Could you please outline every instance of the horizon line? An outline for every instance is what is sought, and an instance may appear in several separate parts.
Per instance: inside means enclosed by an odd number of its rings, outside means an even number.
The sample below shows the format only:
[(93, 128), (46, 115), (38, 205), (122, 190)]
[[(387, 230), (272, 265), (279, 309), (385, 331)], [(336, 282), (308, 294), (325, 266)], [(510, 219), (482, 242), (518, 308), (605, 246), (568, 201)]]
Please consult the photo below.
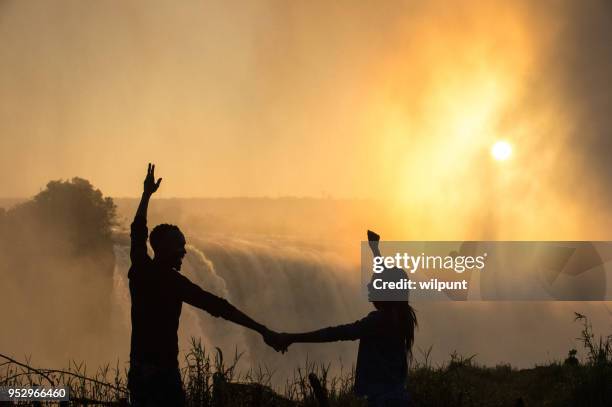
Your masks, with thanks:
[[(309, 196), (285, 195), (273, 196), (259, 195), (255, 196), (251, 195), (246, 195), (242, 196), (178, 196), (164, 197), (156, 196), (155, 199), (158, 200), (183, 199), (187, 200), (210, 199), (267, 199), (271, 200), (292, 199), (317, 200), (353, 201), (375, 201), (381, 199), (366, 197), (337, 197), (329, 195), (330, 196)], [(22, 201), (33, 199), (34, 195), (25, 197), (11, 196), (0, 196), (0, 200), (24, 200)], [(140, 199), (140, 196), (120, 196), (104, 195), (105, 198), (109, 197), (113, 199)]]

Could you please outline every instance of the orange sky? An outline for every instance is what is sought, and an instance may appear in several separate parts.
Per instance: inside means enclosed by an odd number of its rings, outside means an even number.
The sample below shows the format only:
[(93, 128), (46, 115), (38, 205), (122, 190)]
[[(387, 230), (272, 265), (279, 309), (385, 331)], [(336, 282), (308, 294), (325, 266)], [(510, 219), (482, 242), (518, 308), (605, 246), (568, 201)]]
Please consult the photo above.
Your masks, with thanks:
[[(452, 8), (444, 1), (420, 2), (288, 2), (284, 1), (216, 2), (56, 2), (3, 2), (0, 6), (0, 135), (0, 196), (32, 196), (50, 179), (84, 176), (110, 196), (137, 196), (147, 161), (156, 161), (159, 175), (165, 178), (160, 197), (223, 196), (328, 196), (348, 198), (380, 198), (425, 207), (435, 212), (503, 205), (512, 196), (512, 208), (532, 213), (544, 198), (555, 211), (579, 211), (570, 188), (585, 181), (588, 169), (583, 168), (570, 137), (574, 124), (571, 106), (564, 102), (556, 72), (543, 71), (557, 57), (558, 41), (570, 14), (566, 7), (522, 3), (462, 1)], [(492, 162), (489, 147), (500, 138), (510, 140), (516, 154), (504, 164)]]

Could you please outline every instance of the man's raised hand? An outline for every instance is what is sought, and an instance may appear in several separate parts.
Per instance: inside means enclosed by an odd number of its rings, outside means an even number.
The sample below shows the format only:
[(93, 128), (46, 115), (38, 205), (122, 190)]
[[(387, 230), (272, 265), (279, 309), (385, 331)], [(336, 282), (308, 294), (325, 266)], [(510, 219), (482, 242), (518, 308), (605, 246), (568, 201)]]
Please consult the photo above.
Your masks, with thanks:
[(162, 178), (159, 178), (156, 182), (155, 179), (154, 172), (155, 168), (154, 164), (149, 163), (146, 177), (144, 181), (144, 193), (150, 195), (156, 192), (161, 184)]

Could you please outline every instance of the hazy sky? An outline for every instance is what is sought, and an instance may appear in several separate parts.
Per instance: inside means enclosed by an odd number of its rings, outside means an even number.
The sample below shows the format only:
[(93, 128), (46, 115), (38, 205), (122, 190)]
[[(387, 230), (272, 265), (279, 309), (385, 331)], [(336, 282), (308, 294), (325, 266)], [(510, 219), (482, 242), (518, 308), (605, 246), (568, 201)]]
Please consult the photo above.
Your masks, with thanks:
[[(50, 179), (82, 176), (111, 196), (137, 196), (148, 160), (156, 162), (164, 182), (160, 196), (293, 196), (382, 197), (427, 203), (441, 198), (452, 205), (503, 188), (513, 195), (544, 194), (560, 206), (575, 193), (571, 189), (580, 185), (580, 196), (595, 194), (609, 180), (608, 161), (610, 137), (610, 5), (600, 1), (574, 2), (449, 2), (309, 1), (87, 1), (0, 1), (0, 196), (32, 196)], [(491, 144), (499, 138), (510, 140), (516, 154), (502, 166), (492, 162), (488, 153)]]
[[(270, 231), (295, 229), (318, 232), (319, 222), (354, 242), (366, 236), (348, 233), (370, 227), (399, 239), (483, 239), (612, 240), (612, 158), (612, 3), (608, 0), (414, 0), (410, 1), (348, 0), (91, 1), (78, 0), (36, 1), (0, 0), (0, 197), (32, 197), (50, 180), (83, 176), (111, 197), (139, 196), (147, 162), (154, 161), (163, 182), (158, 197), (329, 196), (351, 198), (383, 198), (384, 204), (352, 213), (339, 204), (337, 210), (318, 211), (316, 202), (280, 202), (257, 210), (223, 201), (212, 203), (224, 208), (222, 228), (234, 232), (244, 219)], [(482, 314), (499, 324), (483, 324), (477, 335), (448, 333), (447, 318), (423, 318), (422, 331), (443, 338), (436, 349), (481, 350), (481, 338), (499, 337), (498, 325), (530, 337), (513, 350), (526, 361), (550, 347), (535, 347), (541, 333), (567, 319), (567, 332), (575, 332), (570, 307), (518, 314), (510, 303), (500, 314)], [(203, 216), (201, 226), (217, 220), (202, 208), (166, 200), (164, 216), (193, 215)], [(507, 162), (494, 162), (488, 150), (501, 138), (514, 148)], [(554, 337), (563, 342), (562, 352), (572, 346), (570, 333)], [(460, 326), (477, 326), (464, 311)], [(484, 360), (491, 361), (496, 348), (486, 347)], [(153, 215), (164, 207), (157, 202), (150, 208)], [(284, 220), (297, 212), (298, 223)], [(559, 313), (541, 322), (546, 312)]]

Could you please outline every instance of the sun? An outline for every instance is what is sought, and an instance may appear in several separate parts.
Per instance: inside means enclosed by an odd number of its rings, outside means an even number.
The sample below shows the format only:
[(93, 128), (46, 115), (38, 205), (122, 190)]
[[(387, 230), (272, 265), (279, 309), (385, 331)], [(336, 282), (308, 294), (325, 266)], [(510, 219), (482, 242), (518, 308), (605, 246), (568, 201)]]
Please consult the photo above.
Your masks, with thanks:
[(491, 149), (491, 154), (495, 160), (500, 161), (504, 161), (508, 159), (512, 154), (512, 148), (511, 144), (506, 141), (501, 140), (494, 143)]

